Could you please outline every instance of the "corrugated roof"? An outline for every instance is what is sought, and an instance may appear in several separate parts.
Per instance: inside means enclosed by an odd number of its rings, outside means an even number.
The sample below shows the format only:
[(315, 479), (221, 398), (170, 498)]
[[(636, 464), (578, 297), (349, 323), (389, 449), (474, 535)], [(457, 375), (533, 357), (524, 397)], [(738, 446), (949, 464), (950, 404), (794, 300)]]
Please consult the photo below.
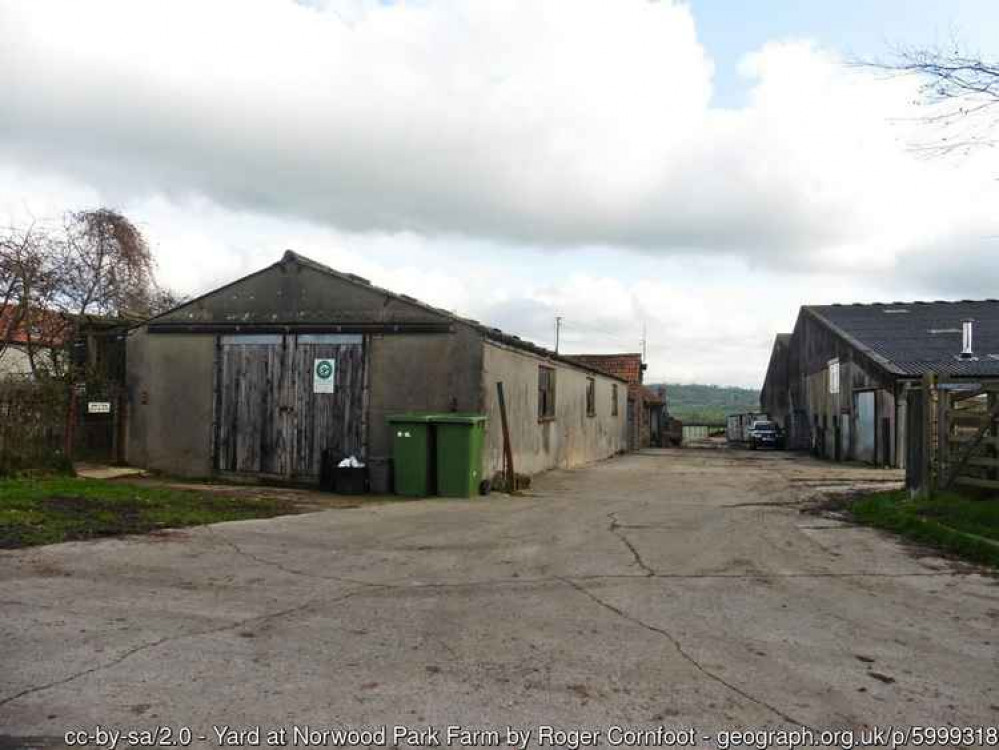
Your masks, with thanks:
[[(920, 376), (928, 372), (961, 377), (999, 377), (999, 300), (988, 299), (979, 301), (937, 302), (903, 302), (863, 304), (808, 306), (803, 308), (851, 343), (869, 355), (890, 372), (904, 376)], [(962, 359), (962, 324), (967, 319), (973, 320), (973, 359)]]

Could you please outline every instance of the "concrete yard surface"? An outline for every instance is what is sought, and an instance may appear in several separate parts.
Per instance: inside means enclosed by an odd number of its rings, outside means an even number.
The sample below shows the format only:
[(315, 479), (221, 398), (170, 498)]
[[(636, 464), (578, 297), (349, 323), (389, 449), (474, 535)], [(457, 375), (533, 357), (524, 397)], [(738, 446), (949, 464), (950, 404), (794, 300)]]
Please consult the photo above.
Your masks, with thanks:
[(700, 732), (751, 727), (973, 726), (999, 723), (999, 591), (995, 577), (979, 569), (921, 553), (880, 532), (801, 511), (802, 503), (822, 491), (894, 486), (898, 472), (821, 462), (788, 454), (721, 450), (660, 450), (628, 455), (582, 469), (541, 475), (529, 496), (391, 503), (85, 543), (72, 543), (0, 553), (0, 732), (13, 747), (21, 736), (57, 739), (74, 729), (190, 727), (197, 746), (218, 747), (213, 728), (425, 726), (579, 728), (693, 726)]

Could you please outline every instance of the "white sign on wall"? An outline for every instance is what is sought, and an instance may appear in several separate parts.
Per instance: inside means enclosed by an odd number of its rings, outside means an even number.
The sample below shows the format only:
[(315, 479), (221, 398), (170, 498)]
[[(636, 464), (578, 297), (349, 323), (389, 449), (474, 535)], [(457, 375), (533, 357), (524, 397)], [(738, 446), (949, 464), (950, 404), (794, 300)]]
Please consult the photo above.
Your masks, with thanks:
[(88, 402), (87, 409), (88, 413), (111, 413), (111, 402), (96, 402), (92, 401)]
[(336, 363), (335, 359), (329, 358), (316, 358), (314, 361), (313, 374), (313, 389), (314, 393), (335, 393), (335, 383)]

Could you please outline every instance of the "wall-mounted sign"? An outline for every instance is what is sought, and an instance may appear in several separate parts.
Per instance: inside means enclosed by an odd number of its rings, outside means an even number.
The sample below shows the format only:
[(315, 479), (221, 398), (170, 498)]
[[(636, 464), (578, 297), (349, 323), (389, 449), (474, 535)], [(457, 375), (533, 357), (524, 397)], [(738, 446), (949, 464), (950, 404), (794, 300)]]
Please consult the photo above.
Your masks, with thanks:
[(335, 393), (335, 381), (336, 363), (335, 359), (327, 358), (316, 358), (314, 361), (313, 374), (313, 389), (314, 393)]
[(111, 413), (111, 402), (104, 402), (92, 401), (87, 403), (87, 409), (88, 413)]

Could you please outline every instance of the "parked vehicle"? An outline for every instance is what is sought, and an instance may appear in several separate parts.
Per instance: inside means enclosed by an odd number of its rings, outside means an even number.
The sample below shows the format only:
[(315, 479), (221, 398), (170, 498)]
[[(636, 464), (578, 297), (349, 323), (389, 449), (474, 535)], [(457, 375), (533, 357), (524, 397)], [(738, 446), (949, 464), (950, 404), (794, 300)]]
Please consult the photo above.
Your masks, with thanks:
[(768, 420), (758, 420), (753, 423), (748, 432), (748, 443), (751, 450), (759, 448), (767, 448), (778, 449), (782, 447), (782, 437), (781, 432), (777, 424)]
[(749, 430), (756, 421), (764, 421), (768, 420), (768, 415), (764, 413), (742, 413), (736, 414), (728, 415), (726, 421), (726, 429), (725, 431), (727, 442), (731, 444), (748, 444), (749, 440)]

